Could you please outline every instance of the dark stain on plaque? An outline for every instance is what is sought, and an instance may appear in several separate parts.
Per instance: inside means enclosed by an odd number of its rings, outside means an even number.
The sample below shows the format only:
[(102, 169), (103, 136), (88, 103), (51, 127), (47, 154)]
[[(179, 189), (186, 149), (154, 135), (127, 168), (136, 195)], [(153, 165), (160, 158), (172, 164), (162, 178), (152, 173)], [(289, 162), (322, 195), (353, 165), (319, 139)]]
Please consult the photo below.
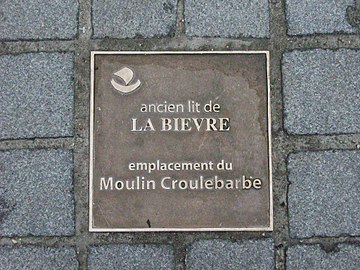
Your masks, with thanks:
[(269, 229), (271, 216), (269, 159), (267, 60), (265, 53), (243, 54), (131, 54), (98, 54), (94, 55), (93, 149), (92, 194), (91, 229), (113, 230), (118, 229), (128, 230), (145, 229), (171, 230), (182, 229), (194, 230), (201, 229), (214, 230)]

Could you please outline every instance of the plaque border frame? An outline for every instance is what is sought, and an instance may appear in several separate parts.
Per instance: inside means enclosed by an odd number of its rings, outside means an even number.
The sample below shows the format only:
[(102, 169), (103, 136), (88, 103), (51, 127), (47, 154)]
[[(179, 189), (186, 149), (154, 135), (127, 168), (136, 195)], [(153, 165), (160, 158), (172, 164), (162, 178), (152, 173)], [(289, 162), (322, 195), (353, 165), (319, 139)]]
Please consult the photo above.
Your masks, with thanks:
[[(91, 51), (90, 72), (91, 85), (90, 86), (90, 128), (89, 141), (90, 145), (89, 162), (89, 197), (88, 201), (89, 207), (89, 232), (232, 232), (247, 231), (251, 232), (262, 231), (273, 231), (273, 194), (272, 171), (272, 148), (271, 125), (271, 116), (270, 65), (270, 51), (265, 50), (253, 51), (245, 51), (239, 50), (241, 51)], [(94, 128), (94, 105), (95, 77), (94, 73), (95, 55), (109, 55), (111, 54), (118, 55), (182, 55), (188, 55), (235, 54), (266, 54), (266, 61), (267, 98), (267, 116), (268, 142), (269, 194), (269, 226), (265, 227), (226, 228), (97, 228), (93, 227), (93, 206), (93, 171), (95, 159), (94, 158), (94, 138), (93, 134)]]

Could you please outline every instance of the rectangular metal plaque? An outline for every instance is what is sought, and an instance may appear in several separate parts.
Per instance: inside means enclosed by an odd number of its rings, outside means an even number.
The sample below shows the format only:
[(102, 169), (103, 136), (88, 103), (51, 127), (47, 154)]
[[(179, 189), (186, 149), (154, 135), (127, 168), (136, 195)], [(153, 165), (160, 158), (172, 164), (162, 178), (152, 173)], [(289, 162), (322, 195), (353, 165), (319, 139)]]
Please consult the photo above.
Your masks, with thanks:
[(265, 51), (219, 52), (92, 52), (91, 61), (90, 162), (90, 199), (89, 219), (90, 232), (157, 231), (272, 231), (271, 129), (270, 124), (269, 53)]

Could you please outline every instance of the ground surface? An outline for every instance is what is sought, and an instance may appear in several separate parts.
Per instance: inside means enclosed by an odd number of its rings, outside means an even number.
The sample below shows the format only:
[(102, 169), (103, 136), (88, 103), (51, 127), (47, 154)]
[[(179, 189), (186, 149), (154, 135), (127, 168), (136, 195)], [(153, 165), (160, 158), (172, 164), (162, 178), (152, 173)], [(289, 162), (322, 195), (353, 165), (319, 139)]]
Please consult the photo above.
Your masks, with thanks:
[[(309, 1), (287, 0), (228, 1), (178, 0), (129, 1), (39, 0), (29, 1), (3, 0), (0, 6), (0, 212), (0, 269), (246, 269), (358, 269), (360, 264), (359, 198), (360, 190), (360, 35), (360, 1), (344, 0), (317, 0)], [(274, 232), (197, 233), (88, 233), (89, 94), (90, 84), (90, 54), (91, 50), (269, 50), (271, 57), (271, 85), (274, 206)]]

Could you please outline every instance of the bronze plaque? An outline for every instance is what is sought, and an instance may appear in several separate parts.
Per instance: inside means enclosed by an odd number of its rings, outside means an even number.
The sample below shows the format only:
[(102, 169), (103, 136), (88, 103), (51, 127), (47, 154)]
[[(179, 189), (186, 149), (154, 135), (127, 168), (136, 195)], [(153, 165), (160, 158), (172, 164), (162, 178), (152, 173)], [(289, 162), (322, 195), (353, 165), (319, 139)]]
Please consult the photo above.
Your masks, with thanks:
[(92, 52), (90, 139), (90, 232), (159, 231), (272, 231), (271, 141), (269, 87), (269, 53), (265, 51), (243, 51), (239, 52)]

